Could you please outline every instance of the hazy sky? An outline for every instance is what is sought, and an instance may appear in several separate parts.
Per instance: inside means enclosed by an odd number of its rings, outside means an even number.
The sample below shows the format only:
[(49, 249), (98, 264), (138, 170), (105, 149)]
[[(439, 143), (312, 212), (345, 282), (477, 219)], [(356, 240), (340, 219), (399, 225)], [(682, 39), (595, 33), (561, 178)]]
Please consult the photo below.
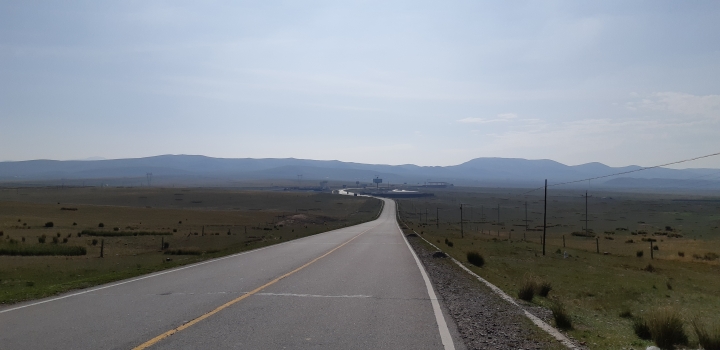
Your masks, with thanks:
[[(288, 157), (396, 164), (453, 165), (478, 157), (550, 158), (570, 165), (597, 161), (616, 166), (634, 164), (646, 166), (720, 151), (720, 1), (714, 1), (411, 1), (288, 1), (284, 2), (142, 1), (0, 1), (0, 160), (110, 158), (138, 157), (165, 154), (200, 154), (218, 157)], [(720, 157), (688, 165), (684, 167), (720, 167)]]

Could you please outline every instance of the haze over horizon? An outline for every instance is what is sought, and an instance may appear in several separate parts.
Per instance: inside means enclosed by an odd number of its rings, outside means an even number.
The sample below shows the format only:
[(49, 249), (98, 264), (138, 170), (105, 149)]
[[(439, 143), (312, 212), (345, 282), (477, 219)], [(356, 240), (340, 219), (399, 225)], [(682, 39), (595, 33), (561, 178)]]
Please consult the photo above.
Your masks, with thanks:
[[(720, 3), (712, 1), (685, 2), (659, 1), (580, 3), (570, 1), (509, 3), (460, 1), (447, 4), (408, 2), (293, 2), (234, 3), (110, 2), (34, 3), (11, 1), (0, 3), (0, 160), (116, 158), (135, 158), (166, 154), (196, 154), (226, 158), (302, 158), (381, 164), (456, 165), (478, 157), (549, 159), (570, 165), (598, 162), (612, 166), (650, 166), (720, 151), (720, 49)], [(716, 157), (684, 164), (680, 168), (720, 168), (720, 158)]]

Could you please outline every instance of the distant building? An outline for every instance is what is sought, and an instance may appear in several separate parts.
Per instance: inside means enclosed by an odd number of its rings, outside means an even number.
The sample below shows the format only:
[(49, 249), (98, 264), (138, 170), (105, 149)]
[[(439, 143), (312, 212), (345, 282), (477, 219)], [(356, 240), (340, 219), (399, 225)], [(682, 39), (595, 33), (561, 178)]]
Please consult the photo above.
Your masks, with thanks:
[(448, 184), (447, 182), (426, 182), (424, 186), (423, 184), (423, 187), (434, 188), (445, 188), (449, 186), (452, 186), (452, 184)]

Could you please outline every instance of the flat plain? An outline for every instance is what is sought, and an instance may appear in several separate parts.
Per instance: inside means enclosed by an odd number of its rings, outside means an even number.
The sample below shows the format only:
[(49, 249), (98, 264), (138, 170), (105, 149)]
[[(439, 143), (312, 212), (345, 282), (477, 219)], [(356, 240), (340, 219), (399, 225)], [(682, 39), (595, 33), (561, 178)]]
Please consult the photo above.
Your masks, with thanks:
[[(278, 243), (368, 221), (376, 217), (380, 209), (380, 201), (376, 199), (310, 192), (260, 191), (209, 188), (161, 188), (39, 187), (0, 190), (0, 249), (6, 251), (82, 247), (87, 254), (72, 256), (20, 256), (0, 255), (0, 303), (9, 303), (48, 296), (73, 289), (82, 288)], [(104, 258), (100, 258), (101, 246)]]
[[(476, 251), (485, 258), (483, 267), (467, 266), (515, 298), (526, 280), (547, 281), (553, 286), (548, 298), (535, 297), (529, 305), (550, 306), (552, 300), (558, 300), (565, 305), (573, 321), (573, 328), (568, 333), (591, 348), (627, 348), (651, 345), (633, 333), (633, 318), (646, 316), (652, 311), (669, 306), (680, 312), (685, 322), (685, 330), (693, 343), (695, 337), (690, 325), (695, 318), (704, 324), (716, 323), (720, 308), (720, 228), (720, 197), (700, 195), (629, 193), (590, 191), (588, 201), (588, 231), (585, 231), (585, 190), (551, 190), (548, 195), (547, 219), (548, 223), (545, 256), (542, 252), (543, 199), (542, 190), (529, 193), (525, 190), (509, 189), (456, 188), (434, 191), (435, 197), (400, 200), (400, 216), (407, 225), (460, 261), (467, 263), (467, 252)], [(460, 203), (464, 205), (462, 231), (460, 223)], [(528, 206), (526, 231), (525, 202)], [(655, 250), (650, 250), (651, 241)]]

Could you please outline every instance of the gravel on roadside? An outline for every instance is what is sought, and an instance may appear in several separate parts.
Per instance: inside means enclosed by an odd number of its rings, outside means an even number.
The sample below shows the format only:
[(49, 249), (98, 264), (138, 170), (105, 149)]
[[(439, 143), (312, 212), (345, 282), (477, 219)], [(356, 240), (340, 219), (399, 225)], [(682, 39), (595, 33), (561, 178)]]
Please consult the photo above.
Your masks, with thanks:
[(436, 292), (457, 325), (457, 329), (467, 349), (563, 349), (565, 348), (549, 335), (535, 326), (532, 322), (525, 317), (522, 310), (497, 296), (494, 292), (458, 267), (448, 258), (440, 257), (445, 254), (433, 254), (438, 252), (418, 237), (410, 235), (407, 238), (424, 266)]

